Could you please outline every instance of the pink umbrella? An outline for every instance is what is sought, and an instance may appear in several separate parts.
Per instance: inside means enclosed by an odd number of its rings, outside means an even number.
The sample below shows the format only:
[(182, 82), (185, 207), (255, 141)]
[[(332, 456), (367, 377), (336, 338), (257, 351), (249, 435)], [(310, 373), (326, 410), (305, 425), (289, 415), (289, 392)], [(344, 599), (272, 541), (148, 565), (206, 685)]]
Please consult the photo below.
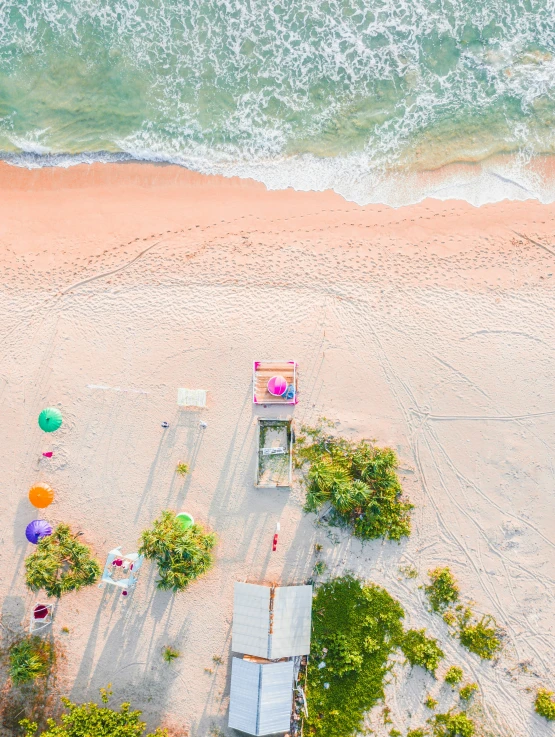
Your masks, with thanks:
[(287, 389), (287, 383), (286, 379), (282, 376), (273, 376), (268, 382), (267, 386), (268, 392), (274, 396), (282, 396)]

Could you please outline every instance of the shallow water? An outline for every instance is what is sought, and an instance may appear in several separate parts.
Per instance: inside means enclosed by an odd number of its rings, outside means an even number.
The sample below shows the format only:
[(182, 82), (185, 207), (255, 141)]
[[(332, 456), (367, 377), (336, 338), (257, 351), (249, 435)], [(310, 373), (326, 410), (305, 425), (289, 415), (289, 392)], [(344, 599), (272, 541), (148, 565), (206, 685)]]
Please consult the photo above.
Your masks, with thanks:
[[(331, 187), (358, 201), (383, 201), (398, 205), (431, 193), (449, 196), (455, 191), (473, 201), (468, 186), (489, 189), (486, 199), (530, 195), (551, 200), (551, 185), (529, 171), (536, 156), (555, 152), (555, 3), (551, 0), (448, 1), (422, 0), (226, 0), (9, 0), (0, 6), (0, 149), (11, 162), (31, 166), (129, 157), (177, 162), (201, 171), (256, 177), (273, 187), (293, 186), (304, 189)], [(458, 173), (445, 192), (413, 175), (458, 162), (486, 162), (490, 173), (492, 160), (497, 178), (493, 188), (476, 167)]]

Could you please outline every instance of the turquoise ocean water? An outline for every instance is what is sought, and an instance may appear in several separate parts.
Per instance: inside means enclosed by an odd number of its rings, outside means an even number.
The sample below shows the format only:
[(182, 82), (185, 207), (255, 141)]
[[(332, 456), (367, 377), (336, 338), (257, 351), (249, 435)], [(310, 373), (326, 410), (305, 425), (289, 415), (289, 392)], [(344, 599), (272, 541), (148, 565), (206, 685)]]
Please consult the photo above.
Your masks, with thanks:
[[(555, 2), (551, 0), (157, 0), (6, 0), (0, 4), (0, 152), (10, 162), (21, 166), (68, 165), (82, 161), (133, 159), (175, 162), (199, 171), (256, 177), (271, 187), (332, 188), (357, 201), (403, 204), (430, 194), (441, 197), (462, 196), (476, 203), (509, 197), (536, 196), (545, 201), (555, 200), (555, 186), (537, 171), (537, 162), (555, 151)], [(459, 162), (470, 164), (439, 178), (418, 174)]]

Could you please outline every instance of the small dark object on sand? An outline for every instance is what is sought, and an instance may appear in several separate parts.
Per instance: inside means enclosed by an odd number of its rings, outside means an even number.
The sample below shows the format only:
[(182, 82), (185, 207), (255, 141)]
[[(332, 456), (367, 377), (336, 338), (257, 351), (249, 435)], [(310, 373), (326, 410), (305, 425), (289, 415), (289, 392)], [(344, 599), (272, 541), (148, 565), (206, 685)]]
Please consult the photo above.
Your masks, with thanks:
[(169, 423), (166, 421), (165, 421), (161, 423), (162, 428), (166, 429), (167, 428), (169, 427)]

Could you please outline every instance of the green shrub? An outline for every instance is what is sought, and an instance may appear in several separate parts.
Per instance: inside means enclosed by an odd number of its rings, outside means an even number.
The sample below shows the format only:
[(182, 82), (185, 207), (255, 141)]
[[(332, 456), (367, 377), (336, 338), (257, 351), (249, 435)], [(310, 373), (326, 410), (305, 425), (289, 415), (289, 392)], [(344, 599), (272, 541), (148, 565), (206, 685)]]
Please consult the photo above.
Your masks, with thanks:
[(389, 731), (389, 737), (402, 737), (402, 733), (398, 730), (394, 728)]
[(438, 706), (438, 702), (433, 697), (429, 696), (428, 696), (425, 701), (424, 703), (426, 707), (430, 710), (434, 710)]
[(181, 476), (185, 476), (189, 471), (189, 466), (187, 463), (179, 462), (176, 467), (176, 473)]
[(321, 428), (305, 428), (306, 436), (297, 438), (296, 449), (296, 461), (298, 466), (308, 466), (306, 473), (307, 493), (305, 512), (316, 512), (329, 503), (331, 507), (330, 523), (335, 525), (350, 527), (354, 535), (362, 539), (386, 538), (397, 540), (410, 534), (410, 511), (413, 505), (401, 499), (402, 489), (395, 470), (398, 464), (395, 452), (388, 448), (377, 448), (364, 439), (358, 443), (324, 434)]
[(463, 677), (463, 671), (460, 667), (456, 666), (451, 666), (446, 673), (444, 678), (445, 682), (453, 686), (461, 682)]
[[(113, 710), (105, 706), (100, 706), (93, 702), (82, 704), (75, 704), (66, 698), (62, 698), (62, 702), (68, 711), (62, 715), (58, 724), (52, 719), (47, 720), (48, 728), (41, 733), (40, 737), (143, 737), (146, 724), (140, 721), (141, 711), (131, 711), (129, 702), (122, 704), (119, 711)], [(25, 731), (25, 737), (33, 737), (37, 732), (37, 724), (23, 719), (20, 724)], [(148, 737), (168, 737), (166, 729), (158, 729)], [(103, 705), (107, 703), (110, 692), (101, 688), (102, 700)]]
[(488, 660), (492, 659), (496, 652), (500, 650), (501, 644), (495, 620), (492, 616), (486, 615), (477, 621), (472, 621), (473, 615), (471, 609), (466, 609), (459, 619), (459, 638), (462, 645), (471, 652), (477, 654), (480, 658)]
[(405, 737), (425, 737), (429, 733), (423, 728), (415, 728), (417, 729), (410, 730), (407, 732), (407, 736)]
[(475, 683), (471, 683), (462, 687), (459, 691), (459, 695), (462, 700), (468, 701), (472, 696), (478, 689), (478, 685)]
[(9, 650), (9, 674), (14, 685), (20, 685), (48, 675), (54, 662), (55, 652), (51, 643), (36, 636), (30, 635), (12, 645)]
[(314, 565), (313, 570), (314, 575), (320, 575), (326, 571), (327, 570), (327, 566), (325, 562), (323, 561), (319, 561)]
[[(309, 661), (306, 688), (308, 703), (308, 717), (304, 718), (304, 737), (348, 737), (360, 731), (366, 714), (384, 695), (384, 680), (390, 668), (389, 659), (403, 637), (402, 622), (404, 615), (402, 607), (384, 588), (362, 582), (350, 576), (330, 580), (319, 587), (313, 602), (313, 621), (312, 656)], [(321, 662), (325, 662), (325, 668), (317, 667)], [(330, 688), (323, 687), (326, 682)]]
[(438, 714), (431, 720), (433, 737), (472, 737), (475, 733), (475, 724), (465, 713), (455, 713), (449, 712), (444, 714)]
[(545, 688), (540, 688), (537, 692), (535, 700), (535, 712), (549, 721), (555, 721), (555, 703), (553, 699), (554, 693)]
[(445, 656), (436, 639), (427, 637), (424, 628), (420, 630), (410, 630), (405, 633), (401, 643), (401, 649), (412, 666), (417, 665), (427, 670), (435, 675), (435, 671), (440, 661)]
[(431, 584), (425, 587), (425, 591), (433, 611), (438, 612), (442, 612), (457, 601), (459, 597), (459, 589), (449, 567), (439, 567), (429, 571), (428, 574), (431, 580)]
[(163, 651), (162, 657), (167, 663), (171, 663), (175, 659), (180, 658), (180, 652), (170, 646), (166, 646)]
[(139, 553), (148, 558), (156, 561), (160, 578), (157, 582), (157, 587), (162, 590), (182, 591), (195, 579), (207, 572), (213, 563), (213, 558), (211, 551), (216, 543), (216, 535), (212, 533), (205, 533), (201, 525), (195, 524), (185, 530), (172, 511), (163, 511), (159, 519), (154, 521), (152, 529), (142, 531)]
[(33, 591), (44, 589), (48, 595), (59, 598), (64, 594), (94, 584), (100, 576), (100, 567), (97, 561), (91, 557), (91, 551), (87, 546), (78, 541), (68, 525), (59, 524), (51, 535), (40, 539), (34, 552), (25, 560), (26, 576), (26, 584)]

